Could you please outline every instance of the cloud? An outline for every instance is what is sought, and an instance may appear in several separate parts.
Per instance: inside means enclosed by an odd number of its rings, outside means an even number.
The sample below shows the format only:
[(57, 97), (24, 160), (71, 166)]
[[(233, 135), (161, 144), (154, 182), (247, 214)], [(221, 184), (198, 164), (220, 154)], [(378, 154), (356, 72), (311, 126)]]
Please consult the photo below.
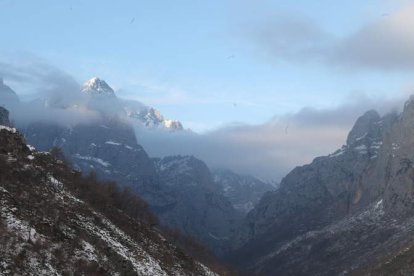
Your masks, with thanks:
[[(384, 113), (402, 106), (403, 99), (396, 97), (391, 99), (383, 98), (373, 99), (360, 93), (352, 95), (339, 106), (329, 109), (315, 109), (311, 107), (304, 108), (297, 112), (275, 117), (265, 123), (257, 125), (234, 124), (203, 134), (197, 134), (189, 131), (170, 133), (163, 131), (151, 131), (141, 128), (137, 130), (137, 140), (151, 156), (157, 157), (180, 154), (194, 155), (207, 163), (210, 168), (228, 168), (240, 173), (250, 174), (269, 179), (280, 179), (294, 167), (310, 162), (314, 157), (331, 153), (341, 146), (345, 141), (348, 133), (357, 117), (369, 109), (374, 108)], [(40, 66), (36, 62), (21, 66), (16, 66), (1, 62), (0, 71), (5, 76), (5, 81), (12, 80), (35, 86), (35, 94), (52, 104), (46, 105), (44, 100), (24, 102), (12, 109), (11, 116), (20, 126), (33, 121), (45, 121), (61, 123), (67, 125), (88, 122), (99, 119), (99, 114), (79, 105), (79, 101), (85, 100), (79, 94), (79, 84), (69, 75), (52, 66), (45, 64)], [(76, 108), (69, 104), (65, 107), (65, 103), (77, 103)]]
[(318, 110), (308, 107), (303, 109), (296, 113), (276, 117), (266, 123), (259, 125), (248, 125), (242, 124), (232, 125), (207, 133), (200, 135), (193, 133), (169, 133), (137, 129), (138, 142), (144, 146), (150, 156), (159, 157), (178, 154), (188, 154), (193, 155), (203, 160), (212, 168), (228, 168), (240, 173), (252, 174), (267, 179), (280, 179), (296, 166), (311, 162), (315, 157), (329, 154), (345, 143), (346, 137), (356, 119), (368, 110), (374, 108), (383, 113), (387, 113), (402, 107), (403, 99), (372, 99), (361, 95), (335, 108)]
[(21, 93), (26, 94), (31, 94), (36, 98), (47, 98), (54, 102), (65, 99), (66, 101), (71, 100), (76, 100), (82, 96), (80, 90), (80, 85), (72, 76), (56, 67), (37, 57), (30, 55), (25, 55), (16, 62), (0, 62), (0, 77), (3, 77), (8, 84), (13, 87)]
[(331, 66), (338, 66), (348, 68), (376, 69), (381, 70), (414, 70), (414, 29), (410, 26), (414, 26), (414, 4), (405, 6), (396, 12), (379, 18), (374, 22), (361, 27), (350, 34), (340, 37), (330, 34), (310, 19), (306, 18), (281, 19), (270, 21), (263, 21), (247, 31), (250, 37), (260, 45), (269, 55), (278, 60), (297, 62), (312, 61)]
[(250, 26), (248, 31), (260, 45), (264, 47), (267, 53), (275, 57), (289, 61), (317, 61), (324, 57), (325, 52), (332, 39), (331, 35), (324, 31), (314, 22), (310, 19), (306, 18), (298, 18), (296, 17), (286, 18), (278, 16), (274, 19), (265, 21), (260, 24)]
[(13, 121), (19, 126), (23, 126), (30, 122), (37, 121), (42, 121), (58, 123), (68, 125), (97, 120), (99, 114), (85, 108), (87, 99), (81, 92), (79, 83), (70, 75), (56, 67), (47, 63), (43, 60), (31, 55), (26, 55), (17, 62), (0, 62), (0, 77), (4, 78), (4, 82), (14, 90), (21, 97), (20, 91), (24, 89), (23, 97), (27, 92), (33, 100), (23, 101), (18, 104), (7, 105), (10, 110), (10, 115)]
[(334, 62), (359, 67), (375, 68), (387, 70), (396, 69), (414, 69), (414, 29), (411, 27), (414, 26), (414, 5), (405, 8), (394, 14), (382, 18), (376, 22), (369, 25), (365, 26), (348, 37), (338, 41), (330, 61)]

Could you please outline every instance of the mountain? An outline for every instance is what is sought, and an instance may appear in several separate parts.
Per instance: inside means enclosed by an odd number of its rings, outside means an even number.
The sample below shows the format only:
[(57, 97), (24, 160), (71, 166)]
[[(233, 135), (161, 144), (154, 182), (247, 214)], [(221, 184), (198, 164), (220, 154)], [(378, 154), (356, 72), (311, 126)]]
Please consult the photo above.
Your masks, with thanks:
[(10, 127), (9, 114), (8, 110), (0, 106), (0, 125), (8, 127)]
[(114, 180), (125, 186), (129, 187), (136, 191), (144, 192), (146, 185), (156, 185), (157, 181), (157, 177), (153, 163), (143, 148), (137, 144), (134, 131), (129, 125), (117, 120), (102, 118), (92, 123), (78, 124), (73, 126), (67, 127), (56, 124), (52, 124), (43, 122), (35, 122), (30, 124), (26, 127), (21, 129), (29, 143), (36, 146), (40, 150), (48, 151), (53, 147), (57, 147), (61, 148), (74, 167), (85, 173), (95, 170), (100, 178)]
[(81, 91), (92, 96), (101, 96), (113, 98), (116, 97), (115, 94), (114, 90), (103, 80), (102, 80), (97, 77), (93, 77), (93, 78), (89, 80), (84, 83), (81, 89)]
[(412, 97), (406, 102), (402, 114), (389, 114), (382, 117), (375, 111), (369, 111), (358, 119), (348, 136), (346, 145), (332, 154), (322, 157), (315, 158), (311, 164), (296, 168), (283, 179), (278, 190), (266, 194), (259, 203), (246, 217), (234, 242), (236, 250), (229, 258), (248, 274), (259, 275), (412, 275), (414, 271), (414, 238), (413, 169), (414, 143), (414, 101)]
[(5, 84), (2, 78), (0, 78), (0, 102), (3, 106), (8, 107), (9, 107), (18, 103), (19, 103), (19, 99), (17, 95), (10, 87)]
[[(176, 246), (167, 240), (162, 231), (152, 226), (153, 219), (140, 199), (124, 190), (119, 190), (114, 183), (98, 183), (93, 175), (85, 178), (49, 153), (37, 151), (32, 147), (27, 145), (15, 129), (5, 126), (0, 126), (0, 255), (0, 275), (7, 275), (182, 275), (217, 275), (205, 266), (191, 258)], [(7, 118), (3, 117), (5, 113), (1, 110), (3, 123)]]
[(214, 180), (220, 187), (221, 194), (229, 199), (235, 209), (243, 213), (248, 213), (260, 200), (263, 195), (267, 192), (275, 190), (274, 186), (268, 183), (266, 183), (252, 176), (247, 175), (243, 175), (237, 174), (231, 171), (221, 169), (223, 170), (213, 170), (213, 176)]
[(171, 131), (179, 131), (184, 130), (183, 126), (180, 121), (174, 120), (166, 119), (159, 111), (151, 107), (145, 105), (136, 101), (128, 100), (122, 100), (122, 104), (125, 111), (128, 117), (139, 126), (142, 126), (151, 129), (163, 129)]
[[(23, 132), (28, 143), (43, 151), (47, 151), (54, 147), (60, 148), (73, 167), (85, 174), (95, 171), (99, 179), (115, 181), (123, 187), (127, 187), (144, 199), (157, 214), (164, 225), (178, 229), (187, 235), (206, 243), (216, 254), (221, 254), (229, 248), (229, 238), (233, 233), (236, 224), (239, 220), (240, 215), (226, 198), (217, 192), (221, 189), (214, 182), (210, 171), (202, 161), (192, 158), (182, 160), (178, 157), (170, 157), (154, 162), (148, 155), (143, 147), (138, 144), (133, 121), (126, 119), (122, 110), (124, 102), (113, 95), (113, 91), (104, 81), (94, 78), (83, 86), (82, 93), (89, 97), (86, 108), (95, 115), (93, 119), (67, 124), (49, 122), (45, 120), (35, 121), (21, 125), (19, 129)], [(172, 160), (182, 161), (192, 169), (188, 171), (176, 171), (172, 169), (162, 169)], [(83, 107), (77, 106), (70, 111), (84, 113)], [(56, 106), (45, 110), (68, 110), (63, 107)], [(171, 185), (172, 174), (180, 185)], [(111, 106), (108, 112), (107, 106)]]
[[(119, 99), (116, 96), (114, 91), (104, 80), (94, 77), (83, 84), (81, 91), (86, 94), (92, 96), (94, 101), (99, 101), (101, 107), (98, 109), (107, 111), (115, 109), (118, 113), (121, 109), (124, 114), (139, 126), (152, 129), (160, 129), (172, 131), (184, 130), (181, 122), (174, 120), (167, 119), (157, 110), (153, 108), (136, 101), (131, 100)], [(96, 109), (96, 103), (91, 107)]]
[(162, 183), (169, 192), (171, 200), (158, 205), (155, 211), (158, 214), (160, 221), (171, 227), (179, 229), (182, 232), (190, 236), (195, 237), (206, 244), (218, 255), (226, 254), (229, 249), (231, 237), (233, 236), (241, 218), (241, 214), (235, 210), (229, 200), (219, 192), (220, 188), (214, 181), (213, 177), (209, 169), (203, 161), (191, 156), (170, 156), (160, 159), (154, 159), (156, 168)]

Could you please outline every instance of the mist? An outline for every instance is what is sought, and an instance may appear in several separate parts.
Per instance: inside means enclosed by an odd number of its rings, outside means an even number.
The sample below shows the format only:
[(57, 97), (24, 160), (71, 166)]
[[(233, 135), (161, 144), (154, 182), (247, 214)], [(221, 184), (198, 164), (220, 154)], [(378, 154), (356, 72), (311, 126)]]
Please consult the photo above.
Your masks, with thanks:
[(279, 181), (294, 167), (309, 163), (316, 157), (330, 154), (345, 144), (346, 138), (356, 119), (370, 109), (375, 109), (382, 114), (401, 111), (405, 97), (390, 99), (372, 99), (366, 96), (361, 95), (332, 109), (315, 109), (311, 107), (305, 107), (296, 113), (276, 116), (267, 122), (259, 125), (233, 124), (202, 134), (198, 134), (190, 131), (169, 133), (162, 131), (157, 131), (140, 128), (136, 128), (138, 143), (143, 145), (149, 155), (158, 157), (183, 154), (192, 155), (206, 162), (211, 169), (226, 168), (242, 174), (250, 174), (268, 181), (272, 180)]
[(116, 104), (125, 103), (140, 106), (144, 104), (124, 99), (111, 99), (111, 103), (106, 102), (98, 108), (88, 106), (88, 98), (80, 90), (81, 85), (69, 74), (55, 67), (42, 62), (34, 62), (24, 66), (0, 63), (0, 74), (5, 78), (5, 83), (26, 89), (25, 97), (31, 99), (12, 104), (2, 103), (10, 109), (11, 119), (17, 127), (24, 127), (29, 123), (38, 121), (59, 124), (68, 127), (78, 124), (92, 123), (102, 119), (102, 113), (116, 111), (123, 122), (128, 121), (135, 127), (137, 140), (151, 157), (162, 157), (170, 155), (192, 155), (204, 161), (212, 169), (230, 169), (238, 173), (254, 175), (268, 181), (273, 180), (278, 181), (293, 168), (311, 162), (316, 156), (327, 155), (333, 152), (345, 143), (347, 135), (356, 119), (369, 109), (376, 109), (382, 114), (399, 110), (403, 105), (405, 95), (388, 98), (373, 99), (361, 93), (352, 95), (338, 106), (328, 109), (316, 109), (309, 106), (294, 113), (278, 115), (261, 124), (230, 123), (223, 127), (200, 134), (189, 130), (172, 132), (158, 129), (150, 129), (140, 126), (126, 118), (126, 114), (120, 114)]

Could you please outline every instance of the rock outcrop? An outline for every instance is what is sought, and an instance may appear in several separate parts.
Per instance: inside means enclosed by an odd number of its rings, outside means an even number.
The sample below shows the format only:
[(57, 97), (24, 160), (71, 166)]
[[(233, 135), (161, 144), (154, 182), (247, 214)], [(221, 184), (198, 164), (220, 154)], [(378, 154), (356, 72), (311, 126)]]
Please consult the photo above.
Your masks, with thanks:
[(223, 255), (229, 252), (231, 236), (234, 236), (235, 231), (241, 218), (241, 213), (236, 211), (228, 199), (220, 193), (220, 186), (216, 184), (210, 171), (204, 162), (191, 156), (171, 156), (161, 159), (155, 159), (155, 164), (164, 190), (168, 196), (168, 201), (159, 202), (155, 208), (155, 210), (159, 217), (160, 221), (171, 227), (179, 229), (183, 233), (200, 240), (206, 244), (218, 255)]
[(0, 106), (0, 125), (6, 126), (10, 126), (9, 115), (9, 114), (8, 110)]
[(265, 193), (277, 189), (272, 185), (252, 176), (246, 175), (240, 175), (228, 170), (214, 170), (213, 173), (214, 181), (218, 184), (220, 188), (219, 190), (221, 194), (229, 199), (235, 209), (245, 214), (254, 208), (254, 207), (260, 200)]

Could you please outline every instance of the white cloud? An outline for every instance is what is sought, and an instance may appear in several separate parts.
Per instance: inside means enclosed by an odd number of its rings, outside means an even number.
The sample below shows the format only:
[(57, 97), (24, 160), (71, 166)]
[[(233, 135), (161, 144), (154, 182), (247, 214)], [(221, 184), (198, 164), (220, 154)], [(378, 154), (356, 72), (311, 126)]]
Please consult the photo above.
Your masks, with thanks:
[(329, 65), (341, 66), (351, 68), (357, 68), (387, 70), (414, 70), (414, 64), (414, 18), (414, 4), (405, 6), (396, 12), (379, 17), (377, 21), (368, 24), (343, 37), (337, 37), (333, 34), (329, 34), (314, 22), (306, 18), (299, 18), (271, 21), (264, 21), (253, 29), (247, 31), (253, 39), (275, 58), (295, 62), (314, 61)]
[(311, 162), (315, 157), (331, 153), (345, 143), (346, 137), (356, 119), (368, 110), (374, 108), (383, 114), (402, 106), (403, 99), (373, 99), (361, 96), (335, 108), (322, 110), (318, 110), (310, 108), (305, 108), (296, 113), (277, 117), (266, 123), (259, 125), (250, 125), (242, 124), (232, 125), (207, 133), (200, 135), (192, 133), (169, 133), (137, 130), (138, 142), (142, 144), (150, 155), (159, 157), (168, 155), (183, 154), (193, 155), (203, 160), (212, 168), (228, 168), (240, 173), (247, 173), (269, 179), (279, 179), (296, 166)]
[(399, 69), (414, 69), (414, 29), (411, 27), (414, 26), (414, 5), (405, 8), (393, 14), (383, 17), (376, 22), (362, 28), (351, 35), (339, 41), (334, 50), (331, 61), (354, 66), (358, 66), (370, 68), (377, 68), (386, 70)]

